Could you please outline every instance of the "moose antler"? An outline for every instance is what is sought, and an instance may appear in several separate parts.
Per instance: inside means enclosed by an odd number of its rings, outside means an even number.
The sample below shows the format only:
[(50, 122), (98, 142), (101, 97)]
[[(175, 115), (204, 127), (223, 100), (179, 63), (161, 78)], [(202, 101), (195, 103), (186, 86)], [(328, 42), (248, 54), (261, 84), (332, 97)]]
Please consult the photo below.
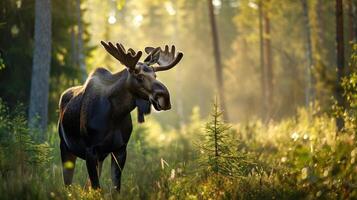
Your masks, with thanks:
[[(160, 54), (161, 48), (159, 47), (155, 48), (151, 47), (146, 47), (145, 50), (149, 55), (145, 58), (144, 63), (148, 64), (146, 65), (151, 65), (158, 62)], [(148, 50), (149, 49), (151, 50)]]
[[(171, 51), (169, 51), (169, 46), (165, 44), (165, 48), (164, 52), (160, 47), (159, 50), (159, 57), (154, 61), (160, 65), (156, 67), (154, 67), (154, 70), (155, 72), (168, 70), (172, 68), (177, 64), (179, 63), (183, 56), (183, 53), (181, 52), (178, 53), (176, 57), (175, 56), (175, 46), (173, 45), (172, 44)], [(150, 55), (153, 55), (153, 52), (158, 48), (154, 49), (153, 47), (146, 47), (145, 49), (146, 53), (150, 53), (150, 54), (147, 59), (148, 59)], [(153, 58), (156, 56), (150, 56)]]
[(104, 47), (108, 53), (109, 53), (119, 61), (120, 61), (120, 63), (124, 65), (130, 69), (135, 69), (135, 67), (139, 60), (142, 55), (142, 52), (140, 51), (139, 50), (136, 54), (135, 51), (133, 49), (129, 48), (127, 53), (126, 51), (122, 44), (116, 43), (116, 47), (110, 42), (106, 43), (103, 41), (101, 41), (101, 43)]

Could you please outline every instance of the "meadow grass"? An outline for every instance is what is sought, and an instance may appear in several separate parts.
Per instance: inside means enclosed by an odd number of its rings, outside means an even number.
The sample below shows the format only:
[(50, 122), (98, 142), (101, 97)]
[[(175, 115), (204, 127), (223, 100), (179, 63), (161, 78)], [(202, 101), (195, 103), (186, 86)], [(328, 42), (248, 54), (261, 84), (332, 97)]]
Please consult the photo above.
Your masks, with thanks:
[(229, 126), (224, 141), (231, 156), (222, 156), (219, 161), (229, 164), (220, 166), (228, 173), (218, 173), (212, 168), (211, 155), (204, 145), (211, 140), (207, 135), (207, 126), (213, 122), (211, 117), (206, 120), (201, 119), (195, 110), (191, 118), (191, 122), (179, 129), (164, 129), (152, 118), (144, 125), (136, 125), (128, 146), (128, 158), (123, 172), (121, 193), (114, 192), (110, 177), (110, 159), (105, 160), (100, 181), (102, 186), (101, 190), (90, 189), (84, 160), (77, 159), (73, 186), (67, 187), (63, 186), (59, 147), (59, 141), (55, 125), (50, 126), (45, 142), (40, 142), (33, 136), (37, 132), (30, 131), (27, 127), (23, 112), (19, 108), (10, 113), (7, 107), (1, 102), (0, 107), (0, 173), (0, 199), (7, 199), (350, 199), (357, 198), (356, 186), (357, 168), (356, 160), (357, 152), (355, 133), (355, 124), (346, 120), (346, 129), (338, 134), (336, 132), (334, 117), (320, 112), (318, 106), (310, 110), (300, 109), (296, 117), (286, 119), (279, 122), (264, 124), (258, 120), (247, 124), (233, 124)]

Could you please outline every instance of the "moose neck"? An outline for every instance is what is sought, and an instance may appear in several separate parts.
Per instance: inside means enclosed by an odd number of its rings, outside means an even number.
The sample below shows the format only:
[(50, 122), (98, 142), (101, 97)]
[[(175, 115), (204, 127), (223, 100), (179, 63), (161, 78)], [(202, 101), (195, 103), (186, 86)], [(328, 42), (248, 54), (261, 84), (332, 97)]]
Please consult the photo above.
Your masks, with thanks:
[(135, 98), (130, 91), (128, 85), (129, 72), (126, 69), (122, 71), (114, 74), (113, 75), (116, 81), (113, 84), (109, 93), (109, 98), (112, 104), (114, 113), (112, 114), (116, 117), (124, 117), (132, 111), (135, 107)]

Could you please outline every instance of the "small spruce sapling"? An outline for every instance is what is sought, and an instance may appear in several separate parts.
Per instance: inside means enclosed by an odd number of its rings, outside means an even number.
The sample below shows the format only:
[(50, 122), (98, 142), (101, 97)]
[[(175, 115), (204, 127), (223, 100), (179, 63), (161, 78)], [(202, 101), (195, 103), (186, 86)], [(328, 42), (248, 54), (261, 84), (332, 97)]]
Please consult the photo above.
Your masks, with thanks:
[(205, 128), (204, 135), (204, 139), (199, 146), (202, 155), (199, 161), (200, 165), (207, 174), (214, 174), (226, 176), (231, 177), (238, 177), (247, 176), (255, 169), (259, 168), (256, 162), (246, 153), (239, 151), (236, 145), (238, 141), (234, 140), (234, 135), (235, 131), (231, 127), (231, 126), (223, 121), (223, 111), (220, 110), (218, 105), (217, 100), (214, 101), (212, 110), (210, 114), (210, 120), (206, 123)]
[(210, 120), (206, 123), (205, 127), (204, 140), (200, 146), (201, 152), (203, 155), (200, 162), (201, 166), (204, 166), (207, 172), (210, 173), (221, 174), (228, 175), (230, 171), (229, 163), (229, 159), (226, 159), (232, 154), (230, 149), (227, 143), (228, 136), (228, 132), (231, 126), (223, 122), (223, 112), (219, 109), (218, 105), (217, 100), (214, 101), (212, 110), (210, 114)]

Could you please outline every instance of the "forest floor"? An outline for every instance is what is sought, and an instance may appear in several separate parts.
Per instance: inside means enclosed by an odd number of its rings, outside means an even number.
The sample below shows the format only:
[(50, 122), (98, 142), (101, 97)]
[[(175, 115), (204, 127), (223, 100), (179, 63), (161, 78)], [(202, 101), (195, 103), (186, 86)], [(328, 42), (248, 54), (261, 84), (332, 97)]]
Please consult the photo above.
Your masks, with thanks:
[(195, 199), (350, 199), (357, 198), (356, 182), (357, 166), (356, 160), (357, 150), (355, 133), (356, 128), (354, 123), (346, 120), (346, 127), (343, 132), (336, 134), (334, 117), (319, 113), (319, 107), (308, 111), (301, 108), (297, 117), (286, 119), (276, 123), (263, 124), (258, 120), (245, 125), (239, 124), (228, 125), (219, 120), (221, 113), (214, 109), (209, 119), (205, 120), (200, 118), (197, 111), (193, 112), (190, 123), (180, 129), (163, 130), (155, 120), (151, 119), (144, 125), (136, 125), (128, 146), (128, 156), (122, 179), (122, 189), (120, 194), (114, 191), (110, 177), (110, 159), (105, 160), (101, 177), (102, 190), (92, 190), (85, 186), (88, 178), (84, 161), (77, 160), (73, 187), (63, 187), (58, 138), (55, 125), (50, 126), (45, 144), (38, 141), (30, 136), (23, 112), (19, 111), (9, 113), (7, 107), (1, 102), (0, 111), (1, 122), (0, 127), (1, 134), (0, 159), (0, 199)]

